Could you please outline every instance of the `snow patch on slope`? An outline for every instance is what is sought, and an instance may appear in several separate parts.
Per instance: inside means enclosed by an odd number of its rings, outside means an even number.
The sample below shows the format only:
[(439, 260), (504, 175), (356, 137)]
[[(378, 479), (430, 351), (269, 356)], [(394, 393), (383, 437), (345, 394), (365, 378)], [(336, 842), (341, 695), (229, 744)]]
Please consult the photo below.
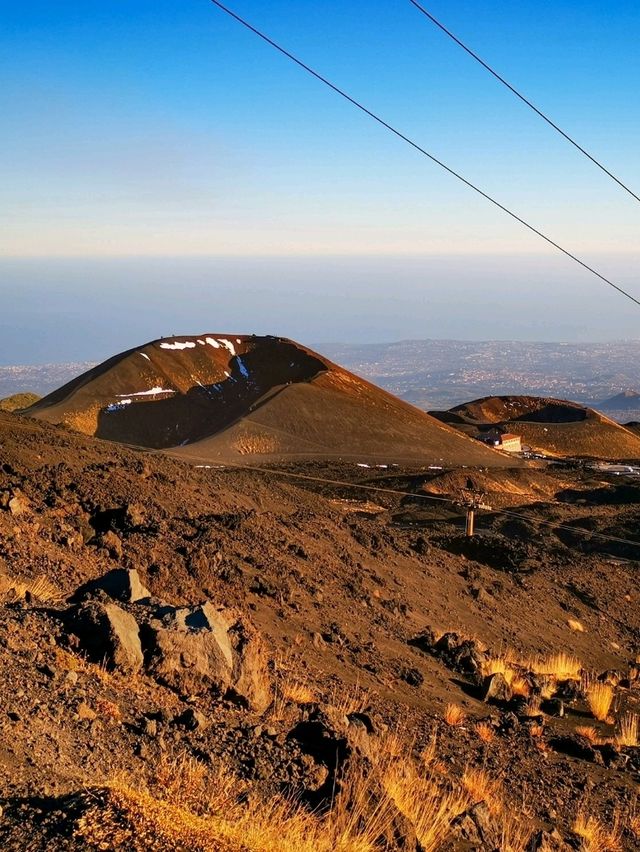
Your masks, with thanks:
[(147, 396), (168, 393), (176, 393), (176, 391), (172, 389), (164, 389), (158, 386), (154, 387), (154, 388), (144, 391), (133, 393), (123, 394), (119, 394), (116, 396), (121, 397)]
[(167, 342), (160, 343), (160, 348), (164, 349), (173, 350), (179, 350), (195, 348), (197, 344), (192, 341), (175, 341), (172, 343), (165, 343)]

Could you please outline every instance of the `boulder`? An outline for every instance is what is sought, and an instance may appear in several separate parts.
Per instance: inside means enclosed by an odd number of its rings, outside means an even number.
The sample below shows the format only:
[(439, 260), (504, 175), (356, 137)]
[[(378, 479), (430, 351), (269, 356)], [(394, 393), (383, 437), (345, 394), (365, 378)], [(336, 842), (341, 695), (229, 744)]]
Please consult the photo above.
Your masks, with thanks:
[(98, 591), (103, 591), (111, 598), (127, 603), (133, 603), (148, 599), (150, 595), (149, 591), (143, 584), (136, 569), (122, 569), (118, 568), (108, 572), (103, 576), (80, 587), (74, 595), (74, 600), (82, 599)]
[(559, 698), (553, 698), (542, 702), (541, 707), (542, 711), (548, 715), (560, 718), (564, 717), (565, 713), (565, 709), (564, 702)]
[(107, 666), (126, 672), (136, 672), (143, 666), (143, 657), (138, 627), (134, 617), (115, 604), (92, 601), (74, 608), (69, 614), (70, 630), (79, 638), (80, 646), (93, 661), (100, 663), (105, 662)]
[(183, 694), (200, 695), (211, 691), (222, 697), (237, 697), (251, 709), (260, 712), (265, 710), (272, 699), (266, 656), (259, 634), (246, 618), (235, 611), (216, 607), (209, 602), (193, 607), (163, 607), (144, 629), (148, 671), (164, 684)]
[(482, 682), (481, 693), (482, 700), (486, 702), (490, 701), (499, 702), (509, 702), (512, 697), (511, 689), (502, 672), (496, 672), (496, 673), (486, 676)]

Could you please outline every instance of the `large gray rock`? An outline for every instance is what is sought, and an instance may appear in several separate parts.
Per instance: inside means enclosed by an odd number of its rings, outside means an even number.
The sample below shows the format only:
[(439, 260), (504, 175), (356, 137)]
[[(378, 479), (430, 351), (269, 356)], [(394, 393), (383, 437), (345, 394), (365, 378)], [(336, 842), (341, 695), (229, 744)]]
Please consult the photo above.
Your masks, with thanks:
[(91, 601), (73, 609), (70, 615), (70, 629), (78, 636), (82, 650), (94, 661), (125, 672), (136, 672), (143, 666), (143, 657), (138, 626), (133, 616), (115, 604)]
[(145, 629), (145, 641), (148, 651), (148, 671), (160, 681), (180, 693), (197, 695), (212, 691), (221, 696), (238, 697), (251, 709), (261, 712), (267, 708), (272, 698), (265, 653), (260, 636), (246, 618), (236, 611), (216, 607), (208, 602), (195, 607), (164, 607)]

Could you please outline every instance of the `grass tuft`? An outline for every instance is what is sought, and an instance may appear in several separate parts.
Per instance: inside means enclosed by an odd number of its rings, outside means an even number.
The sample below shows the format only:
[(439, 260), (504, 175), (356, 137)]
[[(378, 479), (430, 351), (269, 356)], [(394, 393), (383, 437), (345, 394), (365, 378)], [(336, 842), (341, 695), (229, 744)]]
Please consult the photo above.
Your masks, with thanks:
[(564, 652), (558, 652), (558, 653), (531, 660), (528, 665), (529, 670), (539, 674), (549, 675), (554, 677), (558, 680), (579, 680), (582, 669), (582, 664), (579, 659)]
[(464, 710), (460, 705), (450, 703), (446, 705), (444, 713), (444, 721), (450, 726), (461, 726), (466, 720), (466, 714)]
[(614, 695), (614, 689), (610, 684), (606, 683), (594, 682), (587, 689), (586, 695), (588, 705), (593, 716), (600, 721), (605, 721), (608, 719)]
[(580, 852), (622, 852), (623, 847), (621, 839), (619, 825), (615, 824), (608, 829), (598, 818), (592, 815), (588, 815), (581, 809), (577, 814), (572, 827), (573, 833), (580, 838)]
[(616, 738), (616, 743), (621, 746), (634, 747), (638, 746), (639, 742), (638, 736), (639, 730), (639, 718), (637, 714), (631, 713), (626, 713), (620, 720), (618, 725), (619, 729)]
[(495, 731), (492, 725), (487, 722), (478, 722), (474, 727), (475, 730), (479, 738), (486, 743), (492, 743), (495, 739)]

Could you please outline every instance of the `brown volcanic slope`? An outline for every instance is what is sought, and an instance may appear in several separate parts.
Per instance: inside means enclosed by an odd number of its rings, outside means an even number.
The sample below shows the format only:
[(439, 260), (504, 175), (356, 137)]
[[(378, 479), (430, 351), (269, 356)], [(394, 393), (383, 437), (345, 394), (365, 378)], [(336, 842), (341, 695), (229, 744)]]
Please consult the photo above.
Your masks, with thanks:
[(451, 429), (435, 419), (290, 340), (268, 336), (207, 336), (161, 339), (113, 357), (39, 401), (25, 412), (30, 416), (108, 440), (177, 453), (202, 462), (256, 459), (341, 457), (362, 460), (433, 462), (448, 465), (505, 466), (514, 462)]
[(493, 425), (501, 426), (522, 437), (523, 443), (549, 454), (559, 456), (579, 456), (609, 459), (631, 459), (640, 458), (640, 438), (630, 430), (616, 423), (593, 409), (572, 402), (550, 398), (526, 396), (495, 396), (478, 399), (443, 412), (430, 412), (433, 416), (468, 433), (474, 433), (479, 429)]
[[(625, 834), (619, 848), (639, 852), (640, 842), (625, 820), (636, 800), (640, 749), (628, 747), (622, 756), (609, 743), (601, 754), (574, 736), (580, 726), (595, 724), (601, 738), (614, 737), (614, 725), (594, 722), (575, 690), (564, 693), (564, 716), (531, 716), (518, 698), (504, 704), (482, 701), (475, 676), (457, 663), (460, 637), (477, 637), (494, 657), (509, 650), (523, 660), (561, 651), (578, 656), (589, 673), (625, 673), (640, 648), (636, 549), (576, 533), (584, 530), (637, 539), (640, 520), (640, 489), (631, 484), (624, 505), (619, 502), (620, 488), (575, 472), (538, 472), (527, 521), (481, 513), (482, 535), (467, 541), (460, 520), (398, 522), (411, 505), (403, 494), (377, 493), (378, 510), (372, 512), (370, 492), (322, 486), (242, 469), (197, 469), (183, 461), (108, 443), (0, 412), (0, 682), (4, 686), (0, 725), (0, 846), (9, 852), (84, 852), (97, 848), (153, 852), (249, 852), (246, 844), (170, 842), (151, 826), (122, 814), (116, 837), (136, 828), (136, 840), (114, 843), (103, 810), (105, 782), (154, 789), (188, 758), (218, 787), (218, 768), (229, 765), (247, 787), (237, 805), (282, 791), (296, 800), (315, 795), (323, 778), (335, 779), (338, 735), (332, 733), (333, 717), (354, 737), (371, 728), (364, 745), (374, 756), (386, 729), (400, 736), (402, 761), (435, 743), (437, 763), (429, 777), (458, 779), (470, 767), (509, 782), (502, 807), (519, 815), (524, 800), (529, 831), (557, 826), (565, 838), (587, 791), (589, 812), (610, 823), (619, 811)], [(303, 683), (312, 693), (276, 702), (263, 716), (210, 692), (194, 695), (170, 688), (142, 670), (133, 675), (85, 659), (69, 627), (70, 598), (81, 585), (121, 566), (136, 569), (157, 605), (199, 604), (203, 599), (250, 614), (266, 645), (279, 692)], [(295, 470), (323, 471), (327, 477), (390, 486), (418, 494), (425, 483), (444, 493), (458, 489), (450, 474), (367, 471), (349, 465), (313, 463)], [(616, 687), (616, 715), (640, 711), (640, 680)], [(465, 725), (447, 726), (442, 715), (448, 702), (460, 705), (469, 716)], [(86, 814), (105, 825), (101, 845), (85, 840)], [(440, 654), (421, 641), (427, 627), (447, 635)], [(198, 789), (194, 780), (169, 816), (181, 816)], [(493, 470), (496, 486), (517, 490), (521, 470), (507, 483), (507, 472)], [(392, 852), (418, 851), (399, 834), (396, 843), (374, 846)], [(471, 844), (455, 838), (438, 852), (464, 852)], [(576, 531), (539, 525), (544, 519), (576, 525)], [(474, 725), (482, 720), (494, 736), (482, 741)], [(525, 848), (477, 842), (474, 849)], [(119, 603), (132, 618), (138, 604)], [(607, 553), (626, 555), (631, 561), (608, 560)], [(577, 619), (585, 631), (572, 631), (568, 619)], [(339, 784), (328, 784), (328, 795), (341, 795)]]

